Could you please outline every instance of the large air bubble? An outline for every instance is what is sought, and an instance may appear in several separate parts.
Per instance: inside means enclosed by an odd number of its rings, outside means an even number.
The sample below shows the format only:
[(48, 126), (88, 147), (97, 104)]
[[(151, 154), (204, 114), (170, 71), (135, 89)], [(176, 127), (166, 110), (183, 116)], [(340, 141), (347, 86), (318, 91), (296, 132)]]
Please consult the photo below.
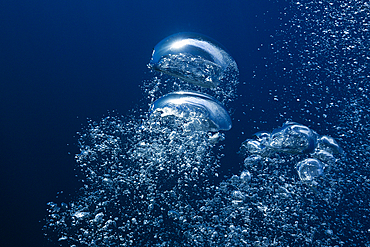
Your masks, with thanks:
[(219, 102), (214, 98), (208, 95), (201, 93), (185, 91), (178, 91), (163, 96), (154, 102), (151, 107), (150, 112), (151, 115), (156, 114), (160, 114), (161, 117), (170, 117), (185, 118), (191, 122), (197, 129), (201, 129), (205, 131), (209, 131), (230, 130), (232, 126), (231, 118), (227, 111), (220, 102)]
[(269, 152), (278, 152), (295, 154), (299, 154), (310, 153), (314, 151), (317, 146), (317, 133), (309, 128), (303, 125), (293, 122), (287, 122), (281, 127), (273, 130), (271, 134), (267, 132), (259, 132), (255, 134), (256, 140), (246, 140), (242, 145), (251, 153), (260, 153), (258, 154), (268, 155)]
[(315, 148), (317, 144), (317, 133), (313, 131), (309, 128), (303, 125), (292, 122), (287, 122), (280, 128), (274, 130), (271, 135), (270, 139), (271, 139), (269, 144), (271, 148), (282, 152), (293, 153), (308, 153), (312, 152)]
[(235, 61), (225, 50), (222, 45), (208, 37), (196, 33), (186, 32), (172, 35), (159, 42), (155, 47), (149, 65), (150, 68), (182, 79), (185, 81), (202, 87), (211, 88), (218, 86), (223, 79), (227, 70), (238, 71)]
[(309, 158), (299, 162), (297, 165), (297, 169), (299, 177), (302, 181), (307, 182), (311, 182), (316, 178), (324, 174), (324, 165), (319, 160), (311, 158)]

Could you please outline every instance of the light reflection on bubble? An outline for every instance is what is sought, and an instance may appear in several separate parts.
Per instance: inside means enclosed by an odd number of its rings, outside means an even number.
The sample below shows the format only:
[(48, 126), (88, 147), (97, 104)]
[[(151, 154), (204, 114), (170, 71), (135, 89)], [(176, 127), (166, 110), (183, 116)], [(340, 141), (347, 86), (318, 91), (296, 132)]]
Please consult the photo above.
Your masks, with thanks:
[(291, 122), (287, 122), (280, 128), (273, 130), (273, 131), (270, 137), (269, 146), (273, 149), (280, 152), (295, 153), (309, 153), (313, 151), (316, 147), (317, 141), (317, 134), (313, 131), (307, 127), (296, 123)]
[(206, 131), (230, 130), (232, 126), (231, 119), (226, 109), (216, 99), (205, 94), (195, 92), (177, 91), (179, 92), (174, 92), (161, 97), (153, 103), (150, 109), (151, 115), (159, 113), (161, 117), (174, 116), (196, 121), (195, 126), (196, 128), (200, 128)]
[(267, 132), (259, 132), (255, 134), (256, 140), (246, 140), (243, 144), (244, 148), (248, 150), (248, 152), (253, 153), (257, 153), (263, 155), (267, 155), (271, 152), (278, 152), (295, 154), (299, 154), (310, 153), (314, 151), (317, 146), (317, 133), (306, 126), (292, 122), (287, 122), (281, 127), (273, 130), (271, 134)]
[(298, 174), (301, 180), (306, 182), (310, 182), (312, 181), (316, 178), (324, 174), (324, 167), (322, 163), (318, 160), (316, 159), (310, 158), (301, 161), (297, 164), (297, 168)]
[[(162, 72), (182, 79), (193, 84), (203, 87), (209, 88), (216, 87), (223, 79), (228, 68), (237, 71), (236, 63), (233, 59), (225, 50), (222, 46), (212, 39), (200, 34), (194, 33), (179, 33), (170, 36), (164, 39), (155, 46), (149, 65), (149, 67)], [(228, 83), (224, 81), (223, 83)]]

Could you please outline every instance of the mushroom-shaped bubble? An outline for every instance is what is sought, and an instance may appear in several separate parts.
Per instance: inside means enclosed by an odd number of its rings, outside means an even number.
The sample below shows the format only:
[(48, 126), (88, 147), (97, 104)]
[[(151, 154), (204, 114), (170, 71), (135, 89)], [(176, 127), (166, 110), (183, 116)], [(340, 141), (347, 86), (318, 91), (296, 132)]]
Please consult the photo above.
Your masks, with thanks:
[(200, 86), (208, 88), (216, 87), (224, 77), (227, 70), (230, 69), (237, 71), (236, 61), (225, 51), (221, 44), (210, 38), (200, 34), (188, 32), (173, 34), (159, 42), (155, 47), (149, 64), (149, 68), (177, 77), (187, 82)]
[(322, 163), (318, 160), (313, 158), (310, 158), (303, 160), (298, 163), (296, 169), (297, 167), (298, 174), (301, 180), (302, 181), (306, 182), (310, 182), (314, 180), (316, 178), (322, 175), (324, 171), (324, 167)]
[(161, 117), (172, 116), (183, 118), (194, 118), (201, 125), (203, 130), (209, 131), (230, 130), (232, 126), (231, 118), (227, 111), (219, 101), (208, 95), (202, 93), (187, 91), (177, 91), (164, 95), (153, 103), (150, 110), (151, 115), (158, 112), (160, 113)]

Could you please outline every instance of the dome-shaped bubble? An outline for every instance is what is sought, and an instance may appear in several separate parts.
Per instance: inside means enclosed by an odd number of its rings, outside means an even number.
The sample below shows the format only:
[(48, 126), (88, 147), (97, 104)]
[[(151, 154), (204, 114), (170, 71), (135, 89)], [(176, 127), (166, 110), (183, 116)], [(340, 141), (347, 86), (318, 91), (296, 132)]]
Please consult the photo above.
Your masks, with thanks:
[(266, 147), (267, 146), (262, 145), (259, 141), (255, 140), (248, 139), (242, 143), (243, 146), (246, 150), (247, 151), (252, 154), (262, 154)]
[(336, 162), (336, 158), (330, 153), (324, 150), (321, 150), (319, 149), (312, 154), (313, 157), (318, 159), (328, 164), (334, 164)]
[(343, 150), (342, 149), (338, 144), (332, 137), (324, 135), (325, 136), (321, 136), (318, 140), (318, 144), (320, 148), (325, 149), (331, 152), (332, 153), (338, 153), (343, 154)]
[(230, 130), (232, 126), (230, 115), (228, 113), (221, 103), (214, 98), (208, 95), (201, 93), (186, 91), (180, 91), (176, 92), (173, 92), (161, 97), (153, 103), (150, 110), (151, 114), (156, 112), (160, 112), (162, 117), (167, 116), (174, 116), (182, 118), (194, 118), (201, 119), (202, 121), (207, 123), (205, 130), (213, 131), (226, 130)]
[(186, 32), (172, 35), (159, 42), (155, 47), (149, 65), (150, 68), (182, 79), (187, 82), (200, 86), (208, 88), (216, 87), (220, 82), (224, 76), (224, 74), (228, 68), (238, 69), (234, 60), (219, 43), (206, 36), (196, 33)]
[(322, 163), (319, 160), (311, 158), (309, 158), (302, 161), (301, 161), (297, 164), (297, 168), (298, 174), (301, 180), (307, 182), (309, 182), (322, 175), (324, 171), (324, 167)]
[(270, 133), (263, 131), (259, 131), (261, 132), (258, 132), (252, 135), (256, 137), (258, 141), (265, 140), (270, 138)]
[(270, 138), (269, 146), (277, 151), (289, 153), (308, 153), (313, 152), (317, 145), (317, 133), (309, 128), (303, 125), (293, 122), (286, 122), (282, 127), (274, 130), (271, 135)]

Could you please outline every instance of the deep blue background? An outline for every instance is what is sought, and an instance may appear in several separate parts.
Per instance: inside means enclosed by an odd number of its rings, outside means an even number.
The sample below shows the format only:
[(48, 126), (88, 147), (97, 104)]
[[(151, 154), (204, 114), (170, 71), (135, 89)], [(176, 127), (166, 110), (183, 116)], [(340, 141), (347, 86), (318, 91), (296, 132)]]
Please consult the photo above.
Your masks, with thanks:
[[(272, 96), (268, 94), (269, 82), (277, 79), (265, 75), (265, 57), (271, 56), (271, 50), (267, 48), (272, 41), (271, 36), (281, 24), (279, 11), (283, 9), (282, 3), (277, 4), (266, 0), (236, 1), (203, 0), (173, 1), (88, 1), (84, 0), (48, 1), (9, 1), (0, 1), (0, 202), (1, 246), (50, 246), (44, 241), (42, 231), (43, 219), (46, 215), (46, 203), (54, 200), (57, 192), (62, 191), (66, 198), (80, 187), (75, 170), (74, 154), (78, 152), (76, 133), (85, 125), (87, 117), (98, 120), (112, 110), (124, 115), (140, 102), (143, 94), (139, 87), (144, 79), (150, 78), (147, 67), (153, 48), (161, 39), (178, 32), (187, 31), (202, 33), (215, 39), (225, 46), (238, 63), (240, 71), (240, 82), (239, 93), (243, 95), (234, 104), (234, 127), (227, 135), (226, 151), (230, 157), (235, 156), (241, 142), (255, 131), (255, 127), (261, 125), (269, 119), (274, 119), (274, 109), (268, 101)], [(234, 162), (223, 160), (226, 165)], [(276, 127), (274, 120), (270, 125)]]

